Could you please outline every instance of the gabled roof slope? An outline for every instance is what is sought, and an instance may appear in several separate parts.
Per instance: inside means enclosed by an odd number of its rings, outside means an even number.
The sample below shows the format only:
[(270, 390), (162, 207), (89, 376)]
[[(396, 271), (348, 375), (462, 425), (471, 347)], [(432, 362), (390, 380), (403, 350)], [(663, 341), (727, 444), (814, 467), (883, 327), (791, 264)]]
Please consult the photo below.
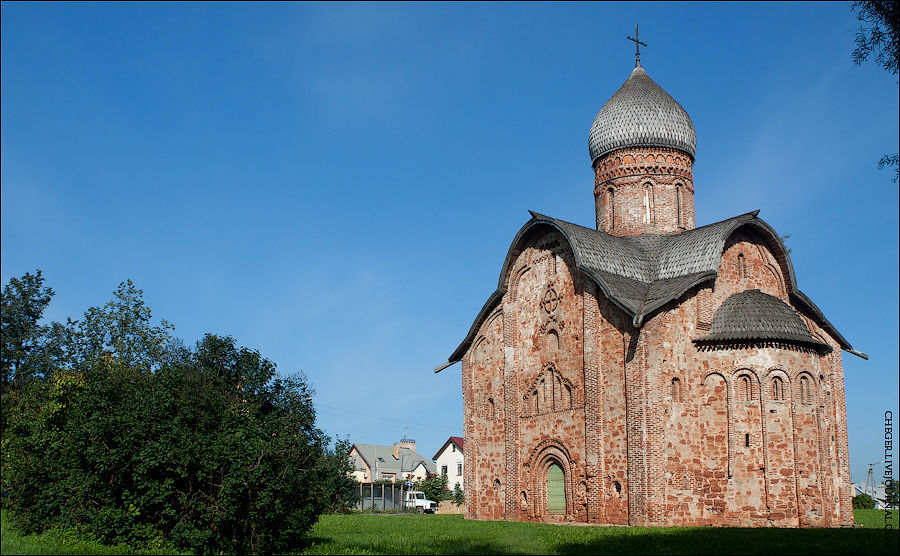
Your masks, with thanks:
[(758, 210), (715, 223), (678, 233), (626, 236), (616, 236), (533, 212), (532, 217), (515, 236), (501, 270), (497, 288), (484, 305), (463, 341), (450, 356), (447, 363), (436, 368), (435, 373), (460, 360), (472, 341), (480, 325), (501, 300), (506, 288), (507, 275), (515, 259), (527, 245), (528, 238), (533, 231), (541, 227), (555, 229), (567, 240), (573, 252), (577, 268), (595, 282), (604, 295), (631, 317), (635, 326), (640, 326), (646, 316), (679, 297), (693, 287), (716, 277), (726, 241), (738, 228), (747, 227), (754, 229), (765, 239), (787, 278), (791, 300), (809, 312), (815, 321), (833, 337), (845, 351), (867, 358), (853, 349), (809, 298), (799, 291), (791, 262), (782, 240), (772, 227), (757, 216)]
[(422, 463), (428, 473), (435, 473), (435, 464), (409, 448), (398, 448), (399, 459), (394, 459), (393, 454), (394, 446), (389, 446), (366, 444), (353, 444), (359, 456), (370, 468), (375, 468), (376, 464), (379, 473), (411, 473)]
[(451, 443), (455, 444), (462, 454), (464, 450), (464, 437), (451, 436), (442, 446), (435, 454), (432, 458), (432, 460), (436, 460), (441, 454)]

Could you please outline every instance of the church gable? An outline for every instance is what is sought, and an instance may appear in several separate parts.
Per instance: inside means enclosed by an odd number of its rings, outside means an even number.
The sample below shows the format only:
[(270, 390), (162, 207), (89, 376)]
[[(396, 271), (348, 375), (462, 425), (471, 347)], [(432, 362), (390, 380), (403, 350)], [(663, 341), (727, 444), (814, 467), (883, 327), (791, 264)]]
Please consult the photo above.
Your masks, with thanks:
[[(752, 228), (743, 228), (734, 232), (727, 240), (720, 260), (715, 283), (716, 297), (725, 298), (732, 294), (747, 290), (756, 289), (789, 302), (789, 294), (790, 283), (785, 280), (786, 265), (780, 262), (773, 252), (773, 248), (765, 238)], [(780, 259), (784, 261), (787, 255), (783, 254)]]
[(581, 358), (582, 306), (581, 285), (571, 248), (562, 235), (555, 231), (547, 231), (540, 235), (535, 235), (531, 245), (523, 249), (516, 259), (509, 277), (509, 285), (503, 302), (514, 311), (514, 320), (516, 324), (516, 336), (512, 341), (522, 357), (520, 384), (534, 381), (548, 363), (556, 366), (557, 371), (573, 384), (581, 380), (578, 376), (569, 376), (569, 368)]

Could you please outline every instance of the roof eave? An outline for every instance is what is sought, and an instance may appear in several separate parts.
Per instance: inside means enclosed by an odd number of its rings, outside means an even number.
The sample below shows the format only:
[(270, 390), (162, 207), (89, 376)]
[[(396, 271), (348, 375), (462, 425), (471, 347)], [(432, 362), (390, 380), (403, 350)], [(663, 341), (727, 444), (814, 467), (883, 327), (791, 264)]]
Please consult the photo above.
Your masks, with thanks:
[(798, 289), (794, 290), (791, 295), (812, 314), (813, 319), (840, 345), (841, 349), (868, 361), (869, 356), (862, 352), (855, 350), (849, 342), (841, 335), (833, 324), (826, 318), (824, 314), (811, 299)]

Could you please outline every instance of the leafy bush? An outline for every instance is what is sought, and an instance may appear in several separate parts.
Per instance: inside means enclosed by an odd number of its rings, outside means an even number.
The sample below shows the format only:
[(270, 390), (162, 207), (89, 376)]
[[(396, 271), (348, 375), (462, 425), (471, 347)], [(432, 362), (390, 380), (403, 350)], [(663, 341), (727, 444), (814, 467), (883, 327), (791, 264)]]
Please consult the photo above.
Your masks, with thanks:
[(422, 491), (427, 499), (437, 502), (440, 502), (450, 498), (447, 487), (448, 483), (448, 479), (446, 475), (436, 475), (432, 474), (426, 478), (416, 481), (413, 488), (415, 490)]
[[(70, 321), (62, 348), (64, 363), (43, 374), (27, 373), (21, 365), (4, 368), (3, 480), (11, 519), (24, 533), (73, 528), (83, 538), (161, 550), (170, 546), (205, 553), (284, 552), (298, 543), (323, 511), (343, 505), (354, 484), (348, 473), (350, 463), (342, 443), (330, 450), (330, 441), (316, 425), (310, 390), (303, 377), (278, 377), (273, 364), (254, 350), (236, 347), (233, 338), (207, 335), (192, 350), (170, 340), (167, 325), (152, 327), (140, 293), (130, 283), (121, 285), (115, 302), (88, 311), (83, 321)], [(14, 393), (15, 402), (7, 412), (7, 393)], [(29, 376), (13, 388), (16, 376)]]
[(866, 494), (861, 494), (853, 497), (852, 500), (852, 507), (855, 509), (871, 509), (875, 508), (875, 500), (870, 496)]

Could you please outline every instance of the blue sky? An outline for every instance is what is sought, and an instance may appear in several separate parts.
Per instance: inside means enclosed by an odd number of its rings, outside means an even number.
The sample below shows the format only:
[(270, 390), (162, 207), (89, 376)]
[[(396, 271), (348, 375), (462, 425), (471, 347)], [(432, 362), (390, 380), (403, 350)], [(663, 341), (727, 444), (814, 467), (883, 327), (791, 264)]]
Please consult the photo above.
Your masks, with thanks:
[(846, 3), (708, 4), (2, 4), (2, 281), (40, 267), (57, 294), (46, 317), (60, 321), (108, 300), (119, 281), (133, 278), (156, 316), (171, 321), (188, 344), (207, 332), (227, 334), (275, 361), (282, 373), (305, 372), (315, 389), (321, 427), (359, 442), (392, 444), (407, 426), (427, 457), (462, 429), (460, 366), (432, 374), (461, 340), (495, 284), (509, 243), (532, 209), (590, 227), (594, 217), (587, 133), (596, 113), (627, 77), (633, 66), (633, 44), (624, 38), (640, 23), (643, 67), (692, 115), (698, 138), (694, 180), (698, 226), (754, 210), (788, 239), (799, 284), (851, 343), (872, 358), (844, 357), (853, 478), (863, 481), (867, 464), (881, 459), (882, 413), (898, 408), (898, 187), (874, 164), (883, 153), (898, 151), (898, 88), (896, 78), (868, 63), (856, 69), (850, 59), (856, 22)]

